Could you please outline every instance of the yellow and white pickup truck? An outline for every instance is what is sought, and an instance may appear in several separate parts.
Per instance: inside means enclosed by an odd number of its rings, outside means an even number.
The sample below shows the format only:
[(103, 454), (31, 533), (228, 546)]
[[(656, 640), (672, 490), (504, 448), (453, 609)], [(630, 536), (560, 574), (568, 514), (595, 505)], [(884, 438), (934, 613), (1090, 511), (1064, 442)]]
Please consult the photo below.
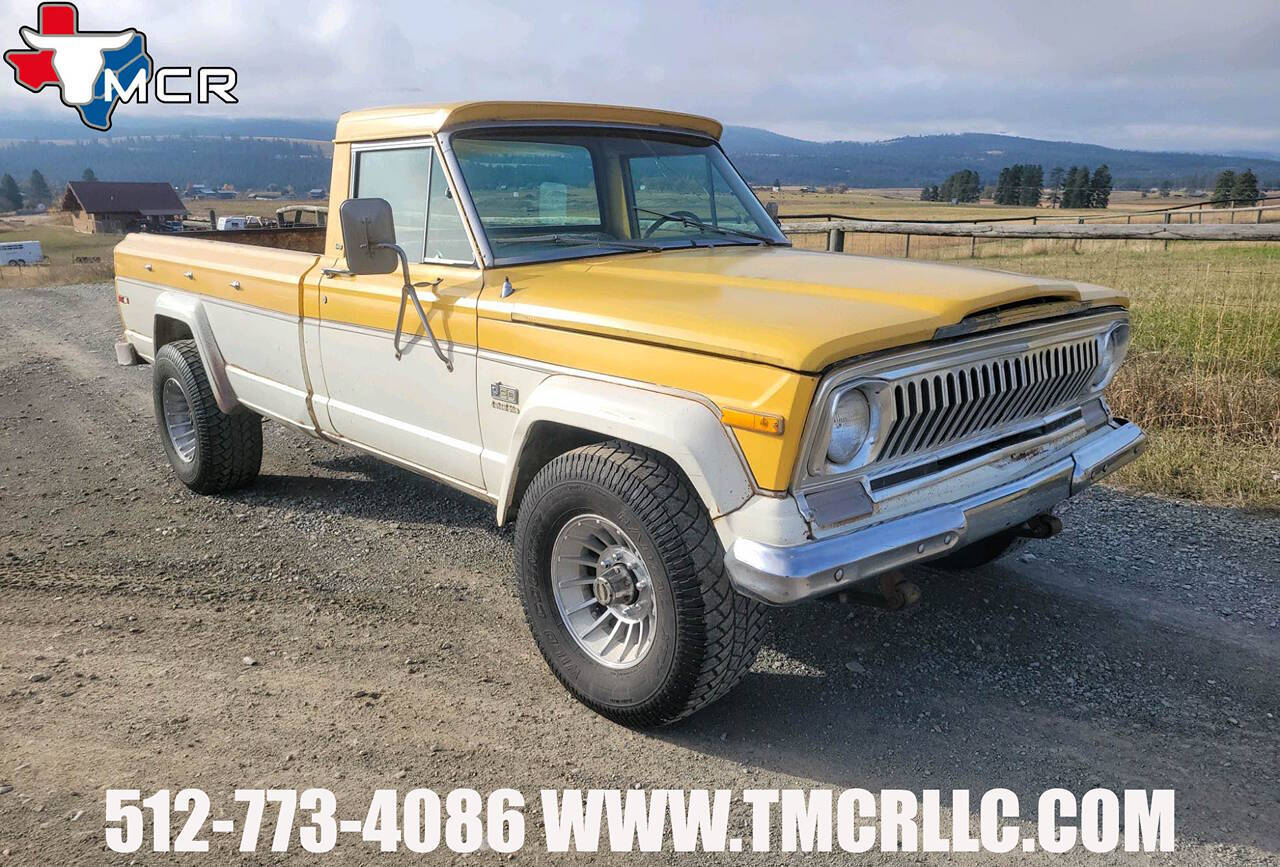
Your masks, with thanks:
[(252, 483), (260, 468), (263, 418), (367, 452), (494, 503), (499, 524), (515, 516), (519, 590), (531, 632), (550, 667), (574, 697), (611, 719), (637, 726), (671, 722), (725, 695), (748, 671), (762, 638), (765, 609), (877, 583), (890, 605), (913, 594), (895, 570), (918, 561), (965, 569), (1000, 557), (1018, 537), (1053, 535), (1053, 507), (1137, 455), (1145, 440), (1137, 426), (1112, 417), (1102, 393), (1126, 353), (1130, 328), (1125, 297), (1102, 287), (990, 271), (793, 249), (723, 153), (714, 120), (667, 111), (552, 103), (477, 102), (351, 111), (337, 123), (332, 172), (333, 219), (326, 228), (235, 233), (234, 241), (131, 234), (114, 251), (123, 363), (151, 362), (158, 431), (177, 476), (195, 492), (215, 493)]

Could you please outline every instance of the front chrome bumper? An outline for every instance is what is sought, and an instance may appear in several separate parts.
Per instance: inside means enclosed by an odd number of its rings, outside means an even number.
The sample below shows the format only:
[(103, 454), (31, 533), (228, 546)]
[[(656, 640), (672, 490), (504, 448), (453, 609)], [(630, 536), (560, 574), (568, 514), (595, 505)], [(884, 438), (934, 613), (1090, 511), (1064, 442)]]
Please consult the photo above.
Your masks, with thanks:
[(737, 591), (773, 605), (789, 605), (819, 596), (885, 571), (938, 556), (1018, 524), (1053, 507), (1109, 473), (1135, 459), (1147, 439), (1139, 426), (1119, 419), (1081, 438), (1072, 453), (1030, 474), (960, 500), (882, 522), (835, 537), (792, 546), (775, 546), (743, 538), (736, 539), (725, 554), (725, 563)]

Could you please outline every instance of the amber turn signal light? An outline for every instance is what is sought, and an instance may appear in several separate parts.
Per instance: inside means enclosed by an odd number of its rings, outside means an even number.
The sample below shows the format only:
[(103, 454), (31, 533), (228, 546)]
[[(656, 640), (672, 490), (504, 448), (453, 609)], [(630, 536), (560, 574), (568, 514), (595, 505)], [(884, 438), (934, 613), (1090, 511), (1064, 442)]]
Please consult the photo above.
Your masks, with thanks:
[(722, 409), (722, 422), (731, 427), (772, 435), (781, 435), (784, 427), (784, 419), (780, 416), (764, 413), (733, 409)]

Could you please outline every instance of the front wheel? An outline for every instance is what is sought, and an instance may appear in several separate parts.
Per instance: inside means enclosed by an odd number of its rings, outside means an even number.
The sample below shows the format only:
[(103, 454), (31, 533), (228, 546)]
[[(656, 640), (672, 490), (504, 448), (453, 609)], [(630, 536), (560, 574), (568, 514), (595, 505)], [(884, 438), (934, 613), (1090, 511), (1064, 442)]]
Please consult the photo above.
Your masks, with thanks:
[(767, 624), (765, 607), (733, 591), (723, 565), (723, 550), (705, 508), (680, 471), (666, 457), (620, 441), (580, 447), (553, 460), (533, 480), (520, 505), (516, 536), (521, 601), (532, 635), (552, 671), (574, 697), (609, 720), (640, 728), (673, 722), (717, 700), (741, 681), (757, 654)]

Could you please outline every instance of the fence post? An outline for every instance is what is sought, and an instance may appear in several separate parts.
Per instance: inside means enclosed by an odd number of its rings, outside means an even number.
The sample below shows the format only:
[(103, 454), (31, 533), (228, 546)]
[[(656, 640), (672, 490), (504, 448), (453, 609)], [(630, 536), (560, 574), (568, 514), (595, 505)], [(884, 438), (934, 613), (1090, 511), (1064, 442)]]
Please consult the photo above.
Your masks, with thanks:
[(971, 235), (971, 243), (970, 258), (974, 258), (976, 254), (976, 235)]
[(1262, 221), (1262, 210), (1263, 209), (1259, 208), (1256, 213), (1256, 222), (1260, 224)]
[(829, 230), (828, 229), (827, 248), (828, 252), (843, 252), (845, 245), (845, 232), (841, 229), (834, 228)]
[(905, 243), (904, 258), (909, 258), (910, 254), (910, 249), (911, 235), (907, 234), (905, 237)]

